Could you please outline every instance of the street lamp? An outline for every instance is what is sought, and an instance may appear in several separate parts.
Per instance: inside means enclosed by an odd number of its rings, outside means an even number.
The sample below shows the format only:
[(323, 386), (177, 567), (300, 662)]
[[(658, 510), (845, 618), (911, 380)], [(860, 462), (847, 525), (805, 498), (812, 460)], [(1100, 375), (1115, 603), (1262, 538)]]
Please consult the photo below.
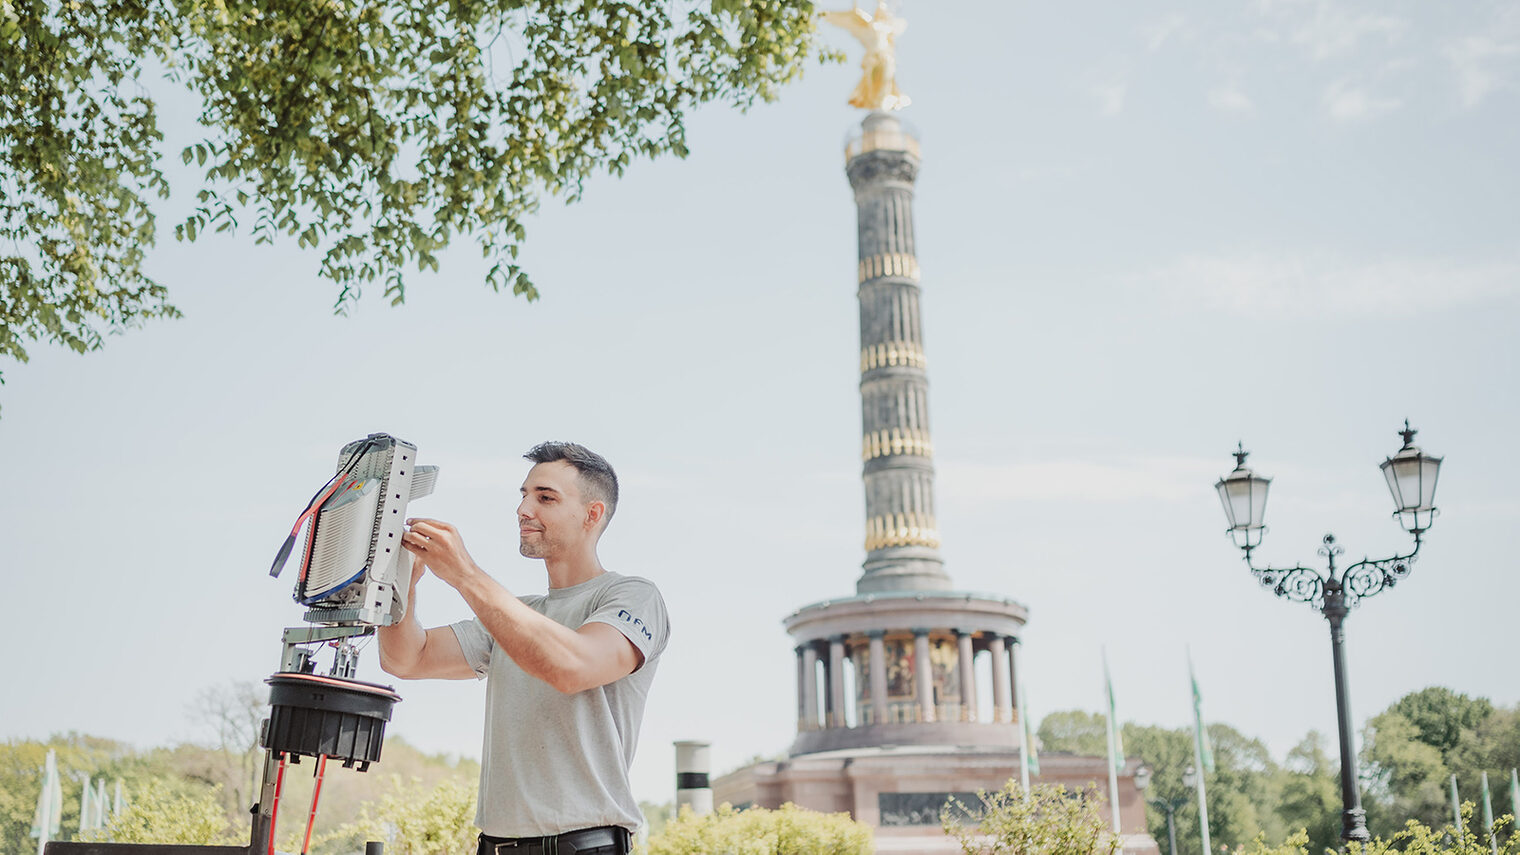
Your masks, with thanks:
[(1330, 623), (1338, 722), (1343, 810), (1342, 840), (1364, 842), (1369, 839), (1359, 795), (1343, 646), (1345, 617), (1358, 602), (1392, 587), (1408, 575), (1422, 543), (1422, 536), (1438, 514), (1433, 501), (1441, 458), (1427, 455), (1412, 444), (1416, 433), (1405, 420), (1402, 449), (1380, 464), (1396, 506), (1394, 515), (1414, 539), (1413, 549), (1407, 554), (1384, 559), (1364, 559), (1337, 573), (1335, 558), (1344, 551), (1332, 534), (1326, 534), (1318, 554), (1327, 558), (1327, 575), (1299, 565), (1288, 569), (1255, 566), (1250, 553), (1262, 542), (1264, 509), (1270, 479), (1257, 475), (1244, 465), (1248, 453), (1239, 445), (1235, 453), (1237, 467), (1215, 484), (1230, 525), (1228, 531), (1243, 554), (1248, 567), (1262, 585), (1281, 598), (1312, 604)]
[[(1174, 817), (1175, 811), (1190, 800), (1191, 796), (1184, 795), (1171, 799), (1148, 799), (1150, 805), (1165, 812), (1167, 820), (1168, 839), (1169, 843), (1168, 855), (1177, 855), (1177, 848)], [(1136, 786), (1143, 791), (1150, 782), (1151, 772), (1148, 767), (1142, 766), (1136, 772)], [(1184, 773), (1182, 781), (1185, 787), (1192, 789), (1196, 783), (1195, 769), (1190, 765)]]

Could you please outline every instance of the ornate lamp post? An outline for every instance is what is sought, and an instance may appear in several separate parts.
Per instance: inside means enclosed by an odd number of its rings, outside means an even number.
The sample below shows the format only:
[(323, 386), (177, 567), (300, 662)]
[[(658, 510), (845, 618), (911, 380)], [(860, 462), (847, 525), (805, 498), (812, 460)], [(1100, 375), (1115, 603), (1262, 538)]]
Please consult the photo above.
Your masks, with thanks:
[(1318, 554), (1326, 558), (1328, 569), (1325, 575), (1301, 565), (1285, 569), (1257, 566), (1251, 562), (1251, 551), (1261, 543), (1265, 502), (1270, 479), (1255, 474), (1244, 465), (1248, 453), (1240, 445), (1235, 453), (1237, 467), (1216, 484), (1229, 522), (1229, 531), (1249, 567), (1260, 583), (1279, 597), (1309, 604), (1324, 614), (1330, 625), (1338, 719), (1343, 809), (1342, 840), (1366, 842), (1369, 838), (1360, 801), (1343, 647), (1345, 617), (1359, 601), (1390, 588), (1409, 575), (1423, 538), (1437, 513), (1433, 500), (1441, 459), (1425, 454), (1412, 444), (1415, 433), (1406, 421), (1402, 434), (1404, 446), (1380, 465), (1397, 508), (1394, 515), (1413, 536), (1413, 549), (1407, 554), (1379, 560), (1364, 559), (1338, 572), (1335, 558), (1344, 551), (1332, 534), (1326, 534)]
[[(1190, 801), (1192, 796), (1184, 795), (1169, 799), (1147, 799), (1150, 805), (1166, 813), (1169, 846), (1168, 855), (1177, 855), (1177, 848), (1174, 817), (1176, 810)], [(1135, 786), (1143, 791), (1148, 786), (1152, 773), (1148, 767), (1142, 766), (1135, 772)], [(1181, 780), (1185, 788), (1192, 789), (1196, 784), (1196, 775), (1194, 767), (1188, 766)]]

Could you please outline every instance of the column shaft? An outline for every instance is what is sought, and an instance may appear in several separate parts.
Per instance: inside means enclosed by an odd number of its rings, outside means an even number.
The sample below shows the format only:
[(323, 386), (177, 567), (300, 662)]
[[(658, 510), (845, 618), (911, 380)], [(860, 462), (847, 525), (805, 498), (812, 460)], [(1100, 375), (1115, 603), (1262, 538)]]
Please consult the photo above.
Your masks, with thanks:
[(920, 274), (914, 247), (913, 190), (920, 162), (916, 144), (903, 134), (897, 117), (875, 112), (863, 122), (863, 132), (881, 139), (902, 139), (901, 146), (878, 146), (855, 153), (845, 165), (857, 206), (858, 267), (857, 272), (861, 352), (862, 456), (866, 506), (865, 571), (856, 586), (859, 593), (898, 590), (947, 590), (951, 583), (943, 570), (933, 498), (934, 470), (929, 420), (928, 389), (920, 307)]
[(795, 649), (797, 672), (797, 717), (799, 730), (804, 729), (802, 723), (805, 718), (806, 712), (806, 672), (804, 658), (804, 647), (800, 646)]
[(1010, 654), (1008, 664), (1009, 683), (1012, 711), (1011, 721), (1016, 722), (1020, 721), (1023, 713), (1019, 708), (1017, 686), (1017, 647), (1020, 642), (1016, 637), (1010, 637), (1008, 641)]
[(933, 685), (933, 671), (930, 659), (930, 648), (927, 630), (918, 630), (915, 634), (914, 676), (919, 697), (920, 721), (931, 722), (936, 720)]
[(818, 702), (816, 690), (817, 684), (816, 672), (817, 668), (817, 652), (809, 643), (803, 647), (803, 669), (804, 673), (803, 690), (803, 714), (799, 724), (799, 730), (813, 730), (818, 728)]
[(978, 701), (976, 691), (973, 640), (969, 632), (957, 631), (958, 660), (961, 688), (961, 710), (960, 721), (975, 721)]
[(843, 636), (837, 636), (829, 640), (829, 680), (830, 710), (829, 727), (846, 727), (846, 708), (844, 686), (844, 643)]
[(993, 716), (994, 722), (1005, 722), (1010, 720), (1010, 714), (1013, 706), (1009, 684), (1010, 672), (1008, 662), (1008, 652), (1002, 637), (994, 635), (987, 644), (992, 665)]
[(886, 661), (883, 633), (873, 632), (869, 639), (870, 687), (873, 723), (883, 723), (889, 721)]

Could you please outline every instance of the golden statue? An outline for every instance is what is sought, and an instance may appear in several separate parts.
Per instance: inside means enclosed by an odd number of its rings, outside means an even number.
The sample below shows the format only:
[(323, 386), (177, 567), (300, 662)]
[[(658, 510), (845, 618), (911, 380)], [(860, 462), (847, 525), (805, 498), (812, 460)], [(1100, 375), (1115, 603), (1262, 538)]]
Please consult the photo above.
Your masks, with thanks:
[(858, 5), (850, 11), (827, 11), (820, 14), (823, 20), (846, 30), (865, 46), (865, 53), (862, 63), (863, 76), (851, 96), (849, 103), (853, 106), (873, 110), (896, 110), (908, 106), (911, 100), (898, 89), (895, 78), (895, 40), (906, 30), (906, 21), (897, 17), (888, 9), (886, 0), (879, 0), (874, 14), (868, 16)]

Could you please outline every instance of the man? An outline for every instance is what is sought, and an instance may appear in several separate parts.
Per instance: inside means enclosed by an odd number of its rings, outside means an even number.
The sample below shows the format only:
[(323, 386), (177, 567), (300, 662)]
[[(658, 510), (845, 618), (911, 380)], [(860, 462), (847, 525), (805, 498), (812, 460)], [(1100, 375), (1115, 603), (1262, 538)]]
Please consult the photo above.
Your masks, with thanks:
[[(653, 582), (604, 570), (597, 556), (597, 544), (617, 506), (618, 490), (614, 469), (600, 456), (574, 443), (546, 442), (524, 455), (535, 464), (524, 481), (518, 515), (521, 555), (544, 560), (549, 584), (546, 595), (516, 597), (473, 562), (454, 526), (431, 519), (411, 519), (401, 542), (414, 558), (408, 612), (400, 624), (379, 629), (380, 660), (383, 669), (401, 679), (486, 677), (487, 705), (477, 823), (481, 830), (478, 855), (623, 855), (642, 817), (627, 780), (646, 698), (669, 633), (665, 605)], [(415, 616), (415, 586), (426, 569), (461, 593), (477, 618), (424, 631)]]

